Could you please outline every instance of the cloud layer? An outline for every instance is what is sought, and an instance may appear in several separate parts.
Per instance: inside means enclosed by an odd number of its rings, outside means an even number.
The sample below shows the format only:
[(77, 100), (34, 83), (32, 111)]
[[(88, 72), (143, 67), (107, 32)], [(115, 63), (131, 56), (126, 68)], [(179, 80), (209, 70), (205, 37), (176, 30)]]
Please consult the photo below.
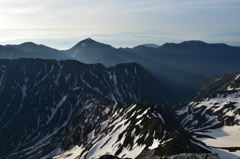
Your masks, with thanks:
[(240, 32), (240, 0), (151, 0), (101, 0), (103, 1), (95, 0), (23, 0), (2, 0), (0, 3), (0, 17), (1, 21), (0, 31), (7, 31), (19, 34), (22, 36), (29, 37), (41, 38), (45, 37), (50, 38), (64, 38), (76, 36), (84, 36), (96, 34), (113, 34), (121, 32), (138, 32), (151, 31), (155, 30), (161, 32), (167, 32), (172, 34), (164, 35), (165, 37), (188, 40), (191, 39), (202, 39), (214, 34), (223, 34), (231, 32)]

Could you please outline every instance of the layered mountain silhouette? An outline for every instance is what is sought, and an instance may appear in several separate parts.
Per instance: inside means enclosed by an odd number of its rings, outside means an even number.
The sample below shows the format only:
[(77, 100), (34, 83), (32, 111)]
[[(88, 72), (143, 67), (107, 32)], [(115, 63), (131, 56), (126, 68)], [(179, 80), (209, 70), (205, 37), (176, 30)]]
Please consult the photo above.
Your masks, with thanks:
[(27, 58), (35, 58), (50, 59), (54, 59), (58, 60), (65, 59), (69, 59), (72, 57), (68, 56), (67, 56), (60, 51), (56, 49), (51, 48), (44, 45), (39, 45), (31, 42), (27, 42), (19, 45), (10, 45), (2, 46), (2, 52), (0, 53), (1, 59), (8, 59)]
[(151, 48), (143, 46), (139, 46), (132, 49), (127, 49), (127, 51), (130, 51), (143, 57), (149, 58), (149, 59), (166, 64), (169, 66), (188, 72), (192, 74), (201, 74), (205, 76), (221, 74), (228, 73), (233, 73), (237, 71), (238, 65), (237, 59), (240, 57), (239, 53), (240, 47), (235, 47), (229, 46), (225, 44), (208, 44), (204, 42), (200, 41), (187, 41), (177, 44), (171, 43), (167, 43), (157, 48)]
[[(239, 57), (240, 47), (234, 47), (223, 44), (210, 44), (200, 41), (186, 41), (178, 44), (172, 43), (167, 43), (156, 48), (142, 45), (132, 48), (123, 48), (117, 49), (109, 45), (97, 42), (90, 38), (80, 41), (80, 42), (68, 50), (62, 51), (50, 48), (43, 45), (38, 45), (30, 42), (17, 45), (8, 45), (1, 49), (0, 58), (18, 58), (22, 57), (27, 58), (33, 58), (54, 59), (74, 59), (86, 63), (98, 62), (104, 64), (106, 67), (113, 66), (120, 63), (131, 62), (135, 62), (140, 64), (149, 71), (156, 77), (166, 83), (171, 84), (176, 83), (192, 76), (200, 74), (207, 77), (213, 75), (237, 72), (240, 65), (238, 61)], [(13, 48), (22, 49), (20, 50), (10, 50)]]

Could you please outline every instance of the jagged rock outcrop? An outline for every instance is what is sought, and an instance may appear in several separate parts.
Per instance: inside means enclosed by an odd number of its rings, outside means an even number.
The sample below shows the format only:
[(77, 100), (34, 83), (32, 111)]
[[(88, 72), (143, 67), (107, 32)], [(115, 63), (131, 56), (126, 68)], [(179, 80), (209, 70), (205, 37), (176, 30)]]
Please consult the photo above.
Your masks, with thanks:
[[(136, 103), (126, 106), (121, 105), (115, 102), (111, 103), (99, 104), (86, 119), (77, 126), (73, 130), (67, 137), (63, 146), (67, 148), (77, 143), (78, 145), (57, 156), (53, 157), (53, 159), (59, 159), (71, 157), (73, 156), (82, 159), (87, 159), (98, 158), (106, 154), (116, 156), (120, 158), (136, 158), (140, 157), (143, 158), (148, 157), (149, 153), (158, 156), (169, 156), (182, 153), (203, 153), (210, 152), (210, 149), (203, 143), (194, 138), (185, 130), (181, 126), (176, 119), (167, 114), (161, 105), (157, 105)], [(77, 136), (77, 134), (82, 134), (88, 131), (82, 139)]]

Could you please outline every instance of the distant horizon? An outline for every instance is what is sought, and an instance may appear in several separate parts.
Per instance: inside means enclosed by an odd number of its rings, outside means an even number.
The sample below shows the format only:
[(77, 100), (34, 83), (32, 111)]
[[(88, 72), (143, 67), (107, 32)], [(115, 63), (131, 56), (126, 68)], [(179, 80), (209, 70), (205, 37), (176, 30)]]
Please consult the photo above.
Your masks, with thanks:
[[(144, 42), (129, 46), (123, 46), (111, 44), (111, 40), (102, 39), (102, 41), (96, 39), (98, 39), (99, 38), (85, 37), (81, 37), (81, 40), (80, 38), (60, 39), (20, 39), (5, 41), (0, 41), (0, 45), (19, 45), (24, 43), (31, 42), (39, 45), (43, 45), (56, 49), (60, 50), (64, 50), (68, 49), (72, 47), (78, 43), (89, 38), (100, 43), (106, 44), (110, 45), (115, 48), (131, 48), (142, 45), (151, 44), (161, 46), (167, 43), (173, 43), (178, 44), (187, 41), (201, 41), (210, 44), (225, 44), (231, 46), (240, 47), (240, 43), (236, 43), (234, 46), (234, 43), (230, 43), (213, 41), (207, 41), (194, 39), (190, 40), (183, 40), (167, 41), (165, 42), (161, 41), (160, 43), (148, 42), (146, 40), (145, 44)], [(63, 43), (65, 43), (65, 47), (61, 47)]]
[(90, 37), (98, 41), (110, 44), (116, 48), (123, 47), (133, 47), (140, 44), (151, 43), (159, 45), (168, 42), (178, 42), (190, 40), (199, 40), (211, 43), (225, 43), (232, 46), (240, 46), (240, 0), (183, 0), (179, 1), (157, 0), (142, 0), (138, 1), (134, 0), (130, 1), (124, 0), (120, 1), (114, 0), (74, 0), (70, 1), (64, 0), (36, 0), (32, 1), (28, 0), (5, 0), (0, 2), (0, 16), (1, 20), (0, 33), (0, 44), (13, 43), (20, 43), (26, 41), (32, 41), (36, 43), (41, 43), (59, 49), (65, 49), (85, 38)]

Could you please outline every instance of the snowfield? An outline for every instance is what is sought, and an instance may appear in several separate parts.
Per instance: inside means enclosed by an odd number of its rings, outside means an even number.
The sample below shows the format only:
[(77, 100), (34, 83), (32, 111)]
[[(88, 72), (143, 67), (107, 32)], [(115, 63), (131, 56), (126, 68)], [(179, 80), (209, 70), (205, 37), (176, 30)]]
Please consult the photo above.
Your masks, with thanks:
[[(234, 152), (230, 152), (226, 149), (222, 148), (235, 148), (240, 149), (240, 129), (239, 123), (240, 119), (239, 111), (240, 107), (240, 94), (239, 87), (232, 88), (228, 87), (226, 91), (222, 94), (221, 92), (214, 97), (203, 98), (200, 100), (194, 102), (190, 102), (187, 106), (176, 112), (180, 116), (182, 116), (181, 124), (184, 125), (185, 129), (189, 130), (195, 133), (197, 139), (200, 140), (212, 148), (212, 152), (217, 153), (223, 159), (240, 159), (240, 150)], [(219, 119), (224, 119), (224, 126), (220, 128), (215, 129), (210, 127), (217, 125), (219, 123), (220, 123)], [(205, 136), (204, 138), (197, 136), (197, 134)], [(200, 122), (201, 126), (195, 126)], [(235, 79), (240, 77), (238, 74)], [(195, 116), (200, 113), (202, 114), (199, 116)], [(210, 136), (214, 138), (208, 138), (207, 136)], [(235, 126), (229, 126), (233, 124)]]
[[(223, 127), (218, 129), (210, 130), (207, 132), (201, 133), (204, 135), (208, 135), (213, 137), (217, 139), (205, 138), (200, 138), (198, 139), (206, 143), (207, 145), (215, 147), (240, 147), (240, 126), (225, 126)], [(198, 132), (197, 134), (202, 134)]]
[(76, 146), (73, 147), (73, 148), (68, 151), (65, 152), (54, 157), (52, 158), (55, 159), (73, 159), (77, 158), (82, 151), (82, 147)]
[(210, 130), (207, 132), (199, 132), (196, 134), (208, 135), (215, 138), (216, 139), (210, 138), (197, 138), (197, 139), (202, 141), (208, 145), (209, 146), (216, 147), (216, 148), (212, 148), (212, 152), (217, 153), (221, 159), (239, 159), (240, 157), (240, 150), (239, 150), (235, 152), (230, 152), (227, 150), (223, 149), (219, 149), (217, 148), (231, 147), (239, 147), (240, 149), (240, 126), (225, 126), (223, 127), (218, 129)]

